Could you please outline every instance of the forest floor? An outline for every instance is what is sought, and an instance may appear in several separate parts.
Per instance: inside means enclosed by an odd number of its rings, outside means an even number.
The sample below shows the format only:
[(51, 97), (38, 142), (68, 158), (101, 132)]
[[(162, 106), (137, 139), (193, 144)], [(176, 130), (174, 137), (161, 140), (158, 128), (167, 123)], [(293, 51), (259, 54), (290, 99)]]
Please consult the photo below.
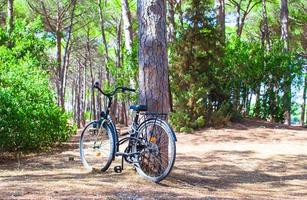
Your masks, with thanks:
[(203, 199), (207, 200), (222, 199), (228, 200), (237, 199), (307, 199), (307, 129), (296, 127), (287, 128), (279, 125), (255, 121), (246, 121), (240, 124), (230, 124), (228, 128), (218, 129), (204, 129), (193, 134), (178, 134), (177, 151), (177, 159), (172, 172), (167, 179), (158, 184), (151, 183), (136, 174), (132, 167), (128, 165), (121, 175), (113, 172), (113, 167), (118, 164), (113, 163), (108, 171), (104, 173), (89, 173), (83, 170), (79, 159), (78, 148), (78, 136), (73, 137), (70, 143), (53, 152), (36, 155), (28, 155), (22, 159), (21, 166), (18, 170), (15, 160), (0, 160), (0, 199), (104, 199), (108, 200), (127, 199)]

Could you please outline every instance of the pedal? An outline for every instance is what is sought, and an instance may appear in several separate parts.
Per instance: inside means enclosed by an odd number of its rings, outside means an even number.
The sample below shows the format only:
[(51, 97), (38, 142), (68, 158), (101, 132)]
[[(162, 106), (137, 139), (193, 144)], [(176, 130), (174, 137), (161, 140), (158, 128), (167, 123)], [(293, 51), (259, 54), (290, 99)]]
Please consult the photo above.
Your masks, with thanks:
[(118, 173), (122, 173), (122, 167), (120, 166), (115, 166), (114, 168), (114, 172)]

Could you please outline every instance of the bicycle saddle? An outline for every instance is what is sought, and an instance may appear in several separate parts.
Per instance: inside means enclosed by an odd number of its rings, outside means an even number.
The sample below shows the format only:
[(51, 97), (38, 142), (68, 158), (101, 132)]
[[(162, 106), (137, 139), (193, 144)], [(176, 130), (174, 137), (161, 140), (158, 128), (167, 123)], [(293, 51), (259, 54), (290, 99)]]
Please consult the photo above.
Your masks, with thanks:
[(147, 111), (147, 106), (145, 105), (131, 105), (130, 104), (129, 109), (131, 109), (138, 112), (141, 111)]

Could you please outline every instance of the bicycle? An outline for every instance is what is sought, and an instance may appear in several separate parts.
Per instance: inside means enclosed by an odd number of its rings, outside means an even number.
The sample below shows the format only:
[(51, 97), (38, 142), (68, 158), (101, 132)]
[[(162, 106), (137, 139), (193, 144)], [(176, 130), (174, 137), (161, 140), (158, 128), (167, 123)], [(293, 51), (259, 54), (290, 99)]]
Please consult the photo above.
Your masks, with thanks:
[[(115, 157), (121, 156), (121, 166), (114, 166), (114, 172), (121, 173), (124, 168), (124, 160), (128, 163), (133, 164), (136, 171), (144, 178), (157, 183), (161, 181), (168, 176), (171, 171), (175, 161), (176, 153), (176, 136), (172, 128), (165, 120), (160, 118), (166, 117), (166, 114), (160, 113), (148, 113), (146, 105), (131, 105), (130, 108), (134, 111), (135, 115), (130, 129), (123, 138), (119, 139), (119, 133), (114, 122), (113, 121), (110, 113), (113, 97), (116, 94), (120, 92), (136, 92), (136, 90), (125, 87), (117, 87), (112, 93), (106, 93), (101, 90), (98, 83), (95, 83), (93, 87), (97, 89), (101, 93), (108, 98), (107, 109), (100, 114), (100, 119), (91, 122), (87, 124), (82, 132), (80, 140), (80, 156), (84, 167), (88, 170), (96, 170), (107, 171)], [(120, 146), (125, 143), (128, 143), (123, 153), (119, 151)]]

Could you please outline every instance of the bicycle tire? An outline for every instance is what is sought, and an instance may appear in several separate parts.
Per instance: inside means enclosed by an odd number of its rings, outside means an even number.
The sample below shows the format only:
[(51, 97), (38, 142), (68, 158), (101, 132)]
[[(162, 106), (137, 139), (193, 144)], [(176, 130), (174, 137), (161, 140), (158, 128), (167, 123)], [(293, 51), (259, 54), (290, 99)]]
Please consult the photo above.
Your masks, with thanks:
[(114, 134), (109, 126), (106, 122), (99, 123), (98, 121), (93, 121), (88, 124), (83, 130), (80, 139), (80, 158), (83, 165), (86, 170), (92, 171), (97, 169), (103, 171), (103, 172), (107, 170), (111, 164), (114, 157), (115, 151), (115, 145)]
[[(164, 121), (160, 119), (156, 118), (151, 118), (143, 122), (139, 127), (137, 133), (137, 138), (148, 144), (148, 146), (143, 149), (138, 158), (138, 162), (134, 164), (138, 174), (146, 179), (157, 183), (161, 181), (167, 177), (171, 171), (174, 165), (176, 157), (176, 140), (173, 132), (170, 126)], [(160, 127), (159, 129), (164, 131), (165, 136), (161, 136), (160, 140), (163, 139), (165, 140), (166, 135), (168, 140), (167, 142), (167, 165), (163, 171), (158, 170), (157, 173), (153, 172), (157, 170), (154, 168), (164, 167), (162, 166), (157, 166), (156, 163), (160, 162), (161, 165), (166, 162), (166, 161), (160, 159), (165, 159), (165, 155), (166, 147), (162, 147), (165, 145), (161, 145), (161, 140), (159, 144), (158, 143), (159, 139), (156, 139), (156, 143), (153, 141), (148, 142), (148, 137), (148, 133), (146, 133), (146, 137), (144, 137), (144, 130), (147, 132), (148, 127), (155, 126)], [(144, 163), (149, 166), (150, 162), (154, 167), (149, 167), (145, 170)], [(135, 152), (139, 151), (138, 147), (134, 145), (134, 150)], [(159, 150), (151, 152), (149, 151), (153, 148), (158, 148)], [(155, 162), (150, 161), (154, 156)], [(159, 155), (153, 155), (157, 153)], [(155, 137), (159, 134), (153, 133), (157, 135)], [(153, 147), (156, 145), (158, 147)], [(151, 138), (150, 140), (152, 140), (152, 135)], [(154, 169), (147, 169), (152, 168)], [(156, 152), (159, 151), (159, 153)]]

